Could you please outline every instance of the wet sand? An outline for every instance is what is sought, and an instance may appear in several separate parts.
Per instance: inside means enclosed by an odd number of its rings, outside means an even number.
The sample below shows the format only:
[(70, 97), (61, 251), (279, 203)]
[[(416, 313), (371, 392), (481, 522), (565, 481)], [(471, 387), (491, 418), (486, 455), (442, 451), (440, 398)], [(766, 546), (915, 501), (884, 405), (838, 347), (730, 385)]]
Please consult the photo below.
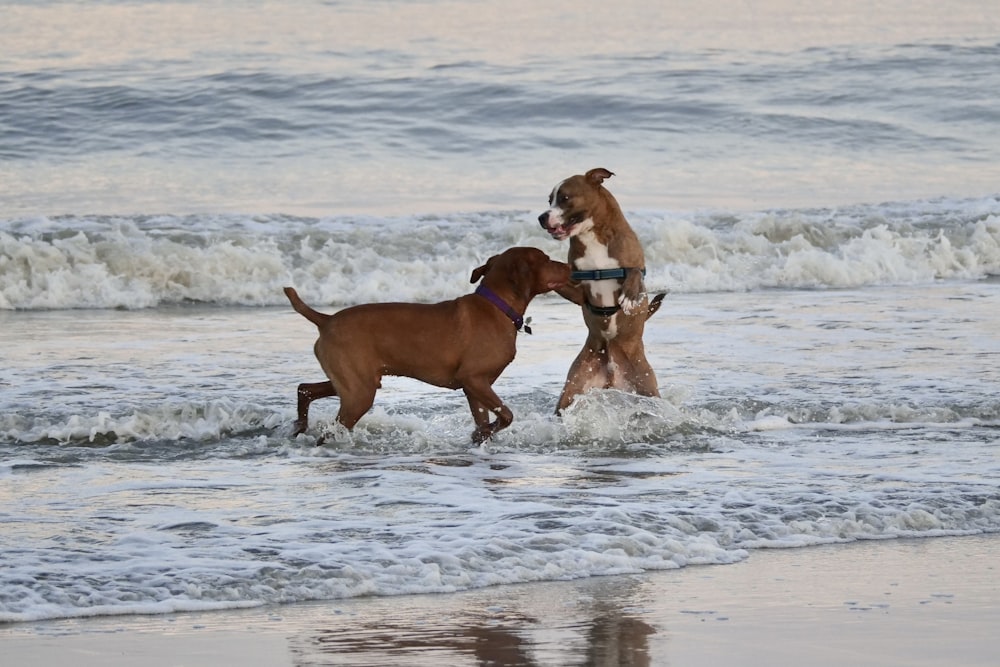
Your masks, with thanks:
[(76, 666), (341, 665), (577, 665), (774, 666), (996, 665), (1000, 649), (1000, 535), (875, 541), (797, 549), (753, 551), (742, 563), (720, 566), (690, 566), (680, 570), (559, 582), (505, 586), (448, 594), (330, 601), (239, 610), (159, 616), (91, 618), (0, 626), (4, 664), (72, 664)]

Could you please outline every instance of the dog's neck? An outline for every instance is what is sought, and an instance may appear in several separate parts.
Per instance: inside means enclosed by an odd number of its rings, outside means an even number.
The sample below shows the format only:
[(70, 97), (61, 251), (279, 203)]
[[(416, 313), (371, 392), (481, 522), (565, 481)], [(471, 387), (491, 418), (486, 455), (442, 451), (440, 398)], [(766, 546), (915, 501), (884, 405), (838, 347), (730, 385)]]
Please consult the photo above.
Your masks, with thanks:
[(480, 284), (475, 291), (476, 294), (485, 298), (489, 301), (508, 317), (513, 323), (517, 331), (523, 330), (528, 334), (532, 333), (530, 327), (525, 326), (524, 321), (523, 314), (519, 312), (484, 284)]

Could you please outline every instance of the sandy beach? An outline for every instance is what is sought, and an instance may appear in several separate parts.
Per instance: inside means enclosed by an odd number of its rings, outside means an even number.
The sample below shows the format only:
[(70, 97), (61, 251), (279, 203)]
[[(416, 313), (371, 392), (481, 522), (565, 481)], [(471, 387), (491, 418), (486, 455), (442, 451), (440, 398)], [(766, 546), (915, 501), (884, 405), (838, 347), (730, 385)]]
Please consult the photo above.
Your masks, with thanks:
[(504, 586), (452, 594), (357, 599), (219, 612), (137, 617), (113, 617), (9, 625), (0, 629), (6, 663), (17, 664), (188, 666), (213, 665), (775, 665), (994, 665), (1000, 650), (1000, 580), (997, 570), (1000, 535), (874, 541), (798, 549), (753, 551), (742, 563), (723, 566), (692, 566), (678, 570), (550, 583)]

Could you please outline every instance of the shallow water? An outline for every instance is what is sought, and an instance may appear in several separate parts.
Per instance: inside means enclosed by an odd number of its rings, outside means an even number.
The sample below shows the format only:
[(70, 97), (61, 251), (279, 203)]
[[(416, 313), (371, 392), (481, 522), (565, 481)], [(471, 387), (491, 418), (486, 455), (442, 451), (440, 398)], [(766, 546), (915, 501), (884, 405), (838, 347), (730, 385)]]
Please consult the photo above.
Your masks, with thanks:
[[(311, 352), (312, 326), (285, 309), (183, 309), (146, 311), (18, 312), (3, 314), (5, 329), (35, 343), (17, 350), (6, 372), (2, 484), (5, 620), (111, 613), (175, 611), (367, 595), (454, 591), (491, 585), (739, 561), (752, 549), (893, 537), (996, 532), (1000, 526), (1000, 470), (995, 455), (1000, 416), (996, 387), (998, 284), (961, 282), (903, 288), (678, 295), (670, 298), (646, 331), (651, 363), (658, 373), (664, 399), (639, 399), (610, 391), (588, 395), (560, 419), (551, 414), (568, 365), (581, 342), (576, 307), (546, 297), (531, 306), (536, 334), (519, 339), (520, 355), (495, 386), (514, 411), (516, 423), (482, 448), (469, 445), (472, 422), (461, 394), (388, 378), (373, 411), (351, 436), (330, 427), (337, 400), (316, 403), (309, 435), (290, 437), (296, 383), (320, 378)], [(325, 431), (331, 439), (319, 448), (314, 438)]]

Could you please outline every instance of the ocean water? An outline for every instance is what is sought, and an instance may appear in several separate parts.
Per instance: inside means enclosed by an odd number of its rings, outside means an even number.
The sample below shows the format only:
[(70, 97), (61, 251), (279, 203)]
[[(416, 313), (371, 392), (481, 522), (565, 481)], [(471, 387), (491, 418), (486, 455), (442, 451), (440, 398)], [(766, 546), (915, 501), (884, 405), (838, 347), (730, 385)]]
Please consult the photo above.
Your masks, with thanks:
[[(0, 622), (215, 609), (411, 593), (447, 593), (501, 584), (734, 563), (759, 549), (1000, 532), (1000, 21), (989, 2), (789, 3), (495, 3), (466, 1), (302, 2), (2, 2), (0, 50)], [(556, 181), (599, 165), (617, 173), (609, 182), (646, 249), (649, 288), (669, 295), (647, 327), (645, 343), (663, 398), (642, 399), (611, 391), (590, 393), (558, 418), (553, 412), (566, 372), (585, 336), (578, 308), (548, 294), (529, 307), (534, 335), (519, 338), (517, 358), (494, 385), (516, 414), (514, 425), (480, 448), (470, 445), (471, 422), (462, 394), (388, 377), (373, 409), (350, 435), (335, 427), (336, 399), (315, 403), (309, 433), (291, 437), (296, 384), (323, 379), (312, 353), (315, 329), (287, 306), (280, 288), (290, 284), (322, 311), (375, 300), (438, 301), (467, 293), (471, 269), (511, 245), (533, 245), (561, 258), (567, 248), (544, 236), (536, 219)]]

